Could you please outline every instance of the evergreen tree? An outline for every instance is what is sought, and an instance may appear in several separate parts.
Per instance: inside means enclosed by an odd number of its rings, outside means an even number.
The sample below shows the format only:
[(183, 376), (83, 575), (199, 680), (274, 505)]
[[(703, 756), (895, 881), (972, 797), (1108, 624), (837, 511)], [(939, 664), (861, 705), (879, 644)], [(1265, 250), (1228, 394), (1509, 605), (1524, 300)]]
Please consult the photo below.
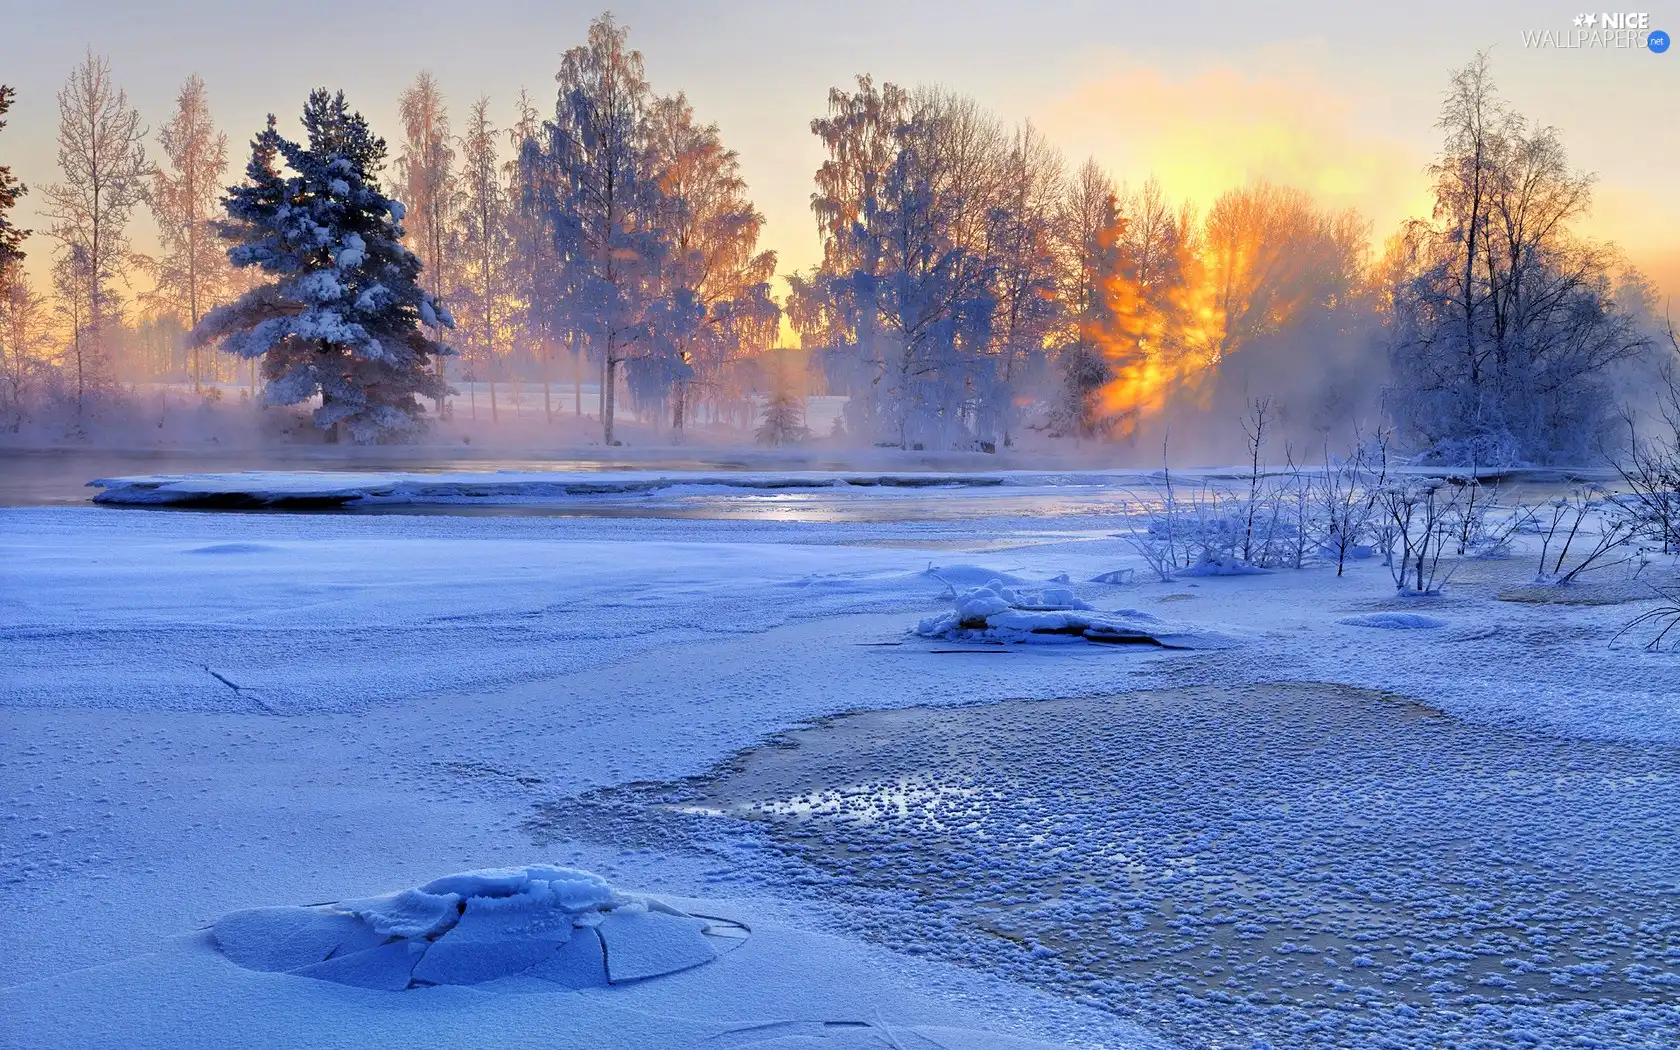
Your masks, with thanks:
[(805, 399), (789, 386), (778, 384), (773, 390), (767, 402), (763, 420), (755, 432), (755, 438), (758, 444), (774, 447), (799, 443), (811, 437), (810, 431), (805, 424)]
[[(21, 243), (30, 231), (17, 229), (6, 217), (18, 200), (28, 190), (11, 173), (10, 166), (0, 165), (0, 287), (4, 287), (8, 271), (25, 256), (20, 249)], [(14, 88), (0, 84), (0, 117), (4, 116), (11, 106), (15, 93)], [(0, 129), (5, 128), (5, 121), (0, 119)]]
[(224, 200), (229, 219), (220, 229), (236, 245), (228, 253), (235, 267), (258, 267), (274, 279), (205, 316), (192, 337), (201, 344), (221, 338), (223, 349), (245, 358), (263, 358), (267, 404), (297, 405), (319, 394), (323, 402), (313, 415), (315, 425), (334, 434), (342, 422), (354, 441), (367, 442), (417, 429), (425, 415), (419, 397), (440, 398), (450, 391), (442, 379), (427, 369), (428, 355), (453, 353), (420, 327), (453, 327), (453, 318), (419, 284), (421, 262), (401, 243), (403, 207), (379, 191), (377, 178), (387, 147), (347, 105), (343, 93), (312, 92), (303, 115), (307, 146), (290, 141), (278, 134), (273, 117), (254, 141), (245, 185), (232, 188)]

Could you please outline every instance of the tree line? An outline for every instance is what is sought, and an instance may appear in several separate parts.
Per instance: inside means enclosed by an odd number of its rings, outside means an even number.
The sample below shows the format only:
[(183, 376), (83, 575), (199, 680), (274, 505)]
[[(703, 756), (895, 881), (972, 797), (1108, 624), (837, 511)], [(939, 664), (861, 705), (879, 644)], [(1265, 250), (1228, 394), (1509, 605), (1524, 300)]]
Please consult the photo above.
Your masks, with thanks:
[[(1223, 388), (1322, 367), (1343, 369), (1289, 407), (1316, 428), (1389, 422), (1416, 453), (1486, 463), (1575, 459), (1616, 440), (1618, 399), (1661, 364), (1655, 290), (1612, 248), (1579, 235), (1593, 180), (1570, 165), (1556, 130), (1532, 125), (1497, 95), (1483, 55), (1452, 77), (1442, 108), (1432, 217), (1410, 221), (1374, 252), (1370, 223), (1294, 188), (1252, 181), (1199, 208), (1154, 181), (1121, 187), (1093, 161), (1072, 167), (1030, 122), (1010, 127), (969, 98), (938, 87), (906, 88), (866, 76), (833, 91), (810, 129), (825, 151), (810, 196), (823, 258), (774, 295), (777, 267), (735, 155), (682, 94), (655, 94), (626, 29), (607, 14), (562, 59), (551, 111), (523, 91), (500, 128), (488, 98), (475, 99), (457, 135), (441, 87), (424, 72), (400, 95), (395, 159), (342, 97), (319, 90), (304, 108), (305, 141), (290, 142), (273, 122), (256, 136), (243, 181), (229, 187), (227, 138), (212, 121), (205, 83), (190, 76), (152, 144), (105, 60), (89, 53), (60, 92), (59, 181), (41, 189), (53, 252), (51, 299), (34, 292), (20, 267), (22, 236), (4, 217), (24, 188), (0, 168), (0, 325), (6, 416), (15, 426), (34, 394), (53, 388), (81, 408), (150, 346), (166, 350), (164, 372), (205, 391), (249, 361), (268, 405), (312, 405), (316, 425), (363, 440), (392, 439), (460, 406), (497, 422), (509, 384), (542, 383), (544, 414), (562, 412), (550, 384), (566, 377), (577, 416), (593, 383), (602, 441), (613, 444), (620, 399), (674, 431), (735, 404), (758, 378), (847, 396), (842, 428), (853, 442), (924, 448), (1005, 449), (1029, 434), (1122, 440), (1163, 414), (1220, 402)], [(127, 239), (131, 218), (144, 205), (157, 221), (161, 252), (143, 258)], [(786, 328), (796, 335), (810, 368), (766, 367)], [(1352, 405), (1345, 386), (1373, 391), (1371, 406)], [(804, 435), (792, 415), (774, 429)]]

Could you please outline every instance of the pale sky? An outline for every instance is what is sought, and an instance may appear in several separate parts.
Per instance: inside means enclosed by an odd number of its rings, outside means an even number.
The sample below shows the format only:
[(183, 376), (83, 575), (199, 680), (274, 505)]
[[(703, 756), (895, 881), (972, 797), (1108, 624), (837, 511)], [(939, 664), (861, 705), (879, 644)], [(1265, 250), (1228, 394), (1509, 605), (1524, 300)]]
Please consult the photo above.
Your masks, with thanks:
[[(1159, 174), (1170, 197), (1201, 201), (1257, 175), (1302, 186), (1334, 204), (1356, 206), (1375, 222), (1378, 242), (1403, 218), (1427, 207), (1422, 172), (1439, 140), (1433, 125), (1449, 72), (1491, 46), (1496, 81), (1519, 111), (1560, 129), (1574, 164), (1601, 176), (1590, 232), (1615, 241), (1670, 294), (1680, 296), (1680, 50), (1525, 48), (1524, 31), (1572, 31), (1578, 9), (1549, 2), (1420, 2), (1364, 6), (1327, 2), (1255, 4), (1082, 2), (694, 2), (620, 2), (612, 7), (642, 53), (655, 91), (688, 93), (700, 118), (718, 123), (741, 162), (784, 272), (813, 264), (820, 252), (808, 205), (812, 173), (823, 157), (807, 125), (824, 110), (827, 90), (862, 72), (907, 85), (933, 81), (974, 96), (1009, 122), (1031, 119), (1067, 154), (1070, 168), (1092, 154), (1122, 182)], [(185, 76), (200, 73), (239, 170), (248, 139), (272, 110), (293, 133), (303, 100), (313, 86), (341, 87), (389, 141), (399, 137), (395, 97), (422, 67), (439, 77), (459, 132), (471, 100), (487, 93), (504, 127), (522, 85), (550, 110), (559, 55), (581, 41), (600, 4), (563, 0), (302, 4), (309, 17), (283, 22), (275, 5), (189, 0), (1, 0), (0, 79), (20, 96), (0, 137), (0, 154), (31, 187), (55, 180), (56, 92), (87, 46), (106, 56), (154, 136)], [(1649, 27), (1680, 32), (1680, 0), (1649, 9)], [(26, 245), (33, 273), (43, 273), (53, 245), (39, 234)], [(42, 229), (33, 192), (21, 204), (20, 224)], [(152, 244), (149, 216), (139, 216), (136, 246)]]

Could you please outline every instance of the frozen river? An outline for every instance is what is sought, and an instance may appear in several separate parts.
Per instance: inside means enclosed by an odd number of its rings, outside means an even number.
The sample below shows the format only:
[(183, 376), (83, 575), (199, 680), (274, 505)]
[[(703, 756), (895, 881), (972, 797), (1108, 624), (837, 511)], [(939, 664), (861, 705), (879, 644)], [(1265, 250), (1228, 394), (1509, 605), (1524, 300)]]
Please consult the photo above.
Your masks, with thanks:
[[(333, 514), (166, 511), (87, 505), (89, 476), (242, 468), (241, 462), (5, 459), (0, 644), (8, 653), (0, 731), (20, 745), (0, 752), (1, 1004), (40, 1033), (157, 1024), (220, 1046), (250, 1023), (277, 1046), (307, 1025), (389, 1024), (393, 1046), (440, 1021), (480, 1029), (442, 999), (410, 1012), (241, 971), (252, 996), (230, 1009), (224, 972), (179, 939), (231, 910), (379, 893), (466, 868), (543, 862), (587, 868), (636, 890), (726, 903), (755, 934), (757, 1000), (657, 991), (743, 1034), (802, 995), (800, 1023), (965, 1024), (1112, 1050), (1172, 1045), (1199, 1050), (1680, 1046), (1680, 750), (1680, 664), (1614, 636), (1645, 601), (1631, 576), (1590, 604), (1507, 600), (1533, 589), (1533, 551), (1465, 563), (1420, 618), (1376, 559), (1260, 576), (1153, 579), (1125, 539), (1112, 479), (878, 484), (774, 474), (623, 489), (665, 464), (434, 463), (438, 471), (541, 470), (621, 485), (620, 492), (576, 496), (544, 481), (539, 506), (403, 504)], [(1223, 640), (1220, 648), (956, 645), (913, 637), (918, 620), (951, 609), (952, 583), (997, 578), (1070, 589), (1101, 611), (1135, 610)], [(805, 975), (867, 972), (906, 999), (855, 998)], [(553, 1019), (496, 1030), (520, 1046)]]
[(618, 838), (657, 827), (702, 842), (731, 825), (762, 841), (765, 877), (810, 884), (851, 904), (857, 931), (901, 951), (924, 952), (1012, 976), (1146, 1020), (1192, 1046), (1324, 1048), (1523, 1045), (1524, 1032), (1569, 1032), (1619, 1047), (1671, 1047), (1680, 1027), (1680, 854), (1668, 818), (1680, 808), (1680, 753), (1668, 746), (1575, 741), (1468, 725), (1400, 697), (1333, 685), (1176, 688), (1070, 700), (868, 712), (834, 718), (738, 756), (713, 775), (672, 789), (630, 792), (644, 807), (552, 808), (543, 819), (601, 824)]

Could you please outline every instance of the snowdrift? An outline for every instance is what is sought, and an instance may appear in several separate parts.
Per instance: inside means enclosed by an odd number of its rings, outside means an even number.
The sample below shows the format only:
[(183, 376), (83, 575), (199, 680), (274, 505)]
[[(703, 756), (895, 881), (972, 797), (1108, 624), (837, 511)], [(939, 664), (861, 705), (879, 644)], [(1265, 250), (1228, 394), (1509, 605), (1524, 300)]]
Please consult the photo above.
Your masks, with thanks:
[(281, 972), (365, 988), (395, 990), (438, 985), (472, 985), (516, 975), (544, 980), (566, 989), (609, 986), (658, 976), (702, 965), (741, 943), (747, 930), (736, 923), (690, 915), (649, 898), (618, 892), (593, 873), (535, 864), (524, 868), (483, 870), (452, 875), (393, 894), (326, 905), (261, 908), (230, 913), (211, 928), (214, 943), (227, 958), (248, 969)]
[(1052, 586), (1036, 592), (1019, 588), (996, 577), (987, 584), (956, 594), (954, 610), (921, 621), (914, 632), (921, 637), (954, 641), (1002, 643), (1069, 643), (1083, 641), (1110, 644), (1145, 644), (1168, 648), (1218, 648), (1227, 641), (1214, 633), (1175, 626), (1138, 610), (1098, 611), (1066, 587)]

